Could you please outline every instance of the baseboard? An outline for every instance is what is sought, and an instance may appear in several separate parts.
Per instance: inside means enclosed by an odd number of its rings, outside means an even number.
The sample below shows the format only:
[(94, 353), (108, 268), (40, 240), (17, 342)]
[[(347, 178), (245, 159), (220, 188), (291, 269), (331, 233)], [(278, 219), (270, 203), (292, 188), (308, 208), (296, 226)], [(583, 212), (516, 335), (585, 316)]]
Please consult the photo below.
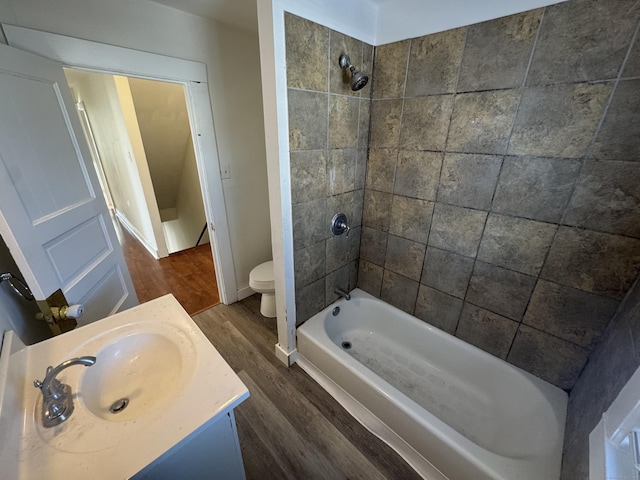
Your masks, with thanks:
[(238, 289), (237, 293), (238, 299), (238, 301), (245, 299), (252, 295), (256, 292), (249, 287), (250, 286), (245, 286), (245, 287)]
[(115, 214), (118, 219), (121, 223), (124, 228), (133, 236), (153, 255), (156, 260), (160, 258), (157, 248), (150, 244), (141, 233), (138, 229), (131, 224), (123, 213), (116, 209)]
[(292, 365), (297, 362), (298, 354), (297, 349), (295, 349), (291, 352), (286, 352), (279, 344), (275, 344), (275, 353), (277, 358), (284, 364), (288, 367)]

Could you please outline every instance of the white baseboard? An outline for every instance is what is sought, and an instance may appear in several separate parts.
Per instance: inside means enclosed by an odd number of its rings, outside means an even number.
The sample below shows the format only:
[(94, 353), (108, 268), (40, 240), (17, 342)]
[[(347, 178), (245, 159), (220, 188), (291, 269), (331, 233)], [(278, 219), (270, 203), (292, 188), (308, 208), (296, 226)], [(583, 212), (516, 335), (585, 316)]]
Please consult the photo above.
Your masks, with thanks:
[(297, 362), (298, 354), (297, 349), (295, 349), (291, 352), (286, 352), (279, 344), (275, 344), (275, 353), (277, 358), (284, 364), (288, 367), (292, 365)]
[(148, 242), (138, 229), (131, 224), (126, 217), (122, 212), (116, 209), (115, 214), (118, 219), (121, 223), (124, 228), (132, 235), (153, 255), (156, 260), (160, 258), (157, 248)]
[(250, 286), (246, 286), (239, 289), (238, 290), (237, 294), (238, 298), (238, 301), (245, 299), (252, 295), (256, 292), (249, 287)]

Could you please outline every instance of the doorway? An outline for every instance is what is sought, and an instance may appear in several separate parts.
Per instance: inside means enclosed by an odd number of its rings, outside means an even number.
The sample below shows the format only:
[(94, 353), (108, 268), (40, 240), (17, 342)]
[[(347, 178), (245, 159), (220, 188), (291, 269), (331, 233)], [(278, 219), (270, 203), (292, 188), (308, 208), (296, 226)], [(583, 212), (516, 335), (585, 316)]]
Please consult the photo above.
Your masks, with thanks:
[(117, 235), (138, 297), (141, 303), (171, 292), (187, 312), (191, 316), (220, 303), (210, 246), (206, 244), (169, 255), (161, 259), (154, 259), (143, 246), (116, 221), (115, 226)]
[(220, 302), (208, 233), (207, 224), (183, 84), (65, 68), (65, 74), (72, 92), (107, 204), (112, 212), (115, 227), (139, 300), (143, 302), (168, 293), (173, 293), (189, 314), (193, 315)]

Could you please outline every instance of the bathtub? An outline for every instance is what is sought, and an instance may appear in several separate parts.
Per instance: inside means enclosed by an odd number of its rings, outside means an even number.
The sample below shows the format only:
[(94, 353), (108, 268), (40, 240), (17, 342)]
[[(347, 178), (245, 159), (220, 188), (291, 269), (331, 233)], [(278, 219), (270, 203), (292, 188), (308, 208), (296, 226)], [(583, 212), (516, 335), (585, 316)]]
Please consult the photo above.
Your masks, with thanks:
[(307, 321), (297, 329), (298, 365), (319, 383), (366, 427), (390, 445), (423, 477), (430, 480), (559, 480), (568, 394), (560, 389), (479, 349), (435, 328), (356, 288), (352, 293), (350, 301), (340, 300)]

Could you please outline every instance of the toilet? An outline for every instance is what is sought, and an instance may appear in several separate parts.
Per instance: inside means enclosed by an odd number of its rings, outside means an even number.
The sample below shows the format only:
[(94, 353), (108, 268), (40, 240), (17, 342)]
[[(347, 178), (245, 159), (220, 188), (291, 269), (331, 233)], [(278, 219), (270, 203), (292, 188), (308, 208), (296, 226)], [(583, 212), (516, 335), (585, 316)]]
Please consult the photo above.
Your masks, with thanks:
[(251, 270), (249, 280), (249, 286), (256, 292), (262, 294), (260, 312), (263, 316), (271, 318), (276, 317), (275, 288), (273, 261), (268, 261), (257, 266)]

